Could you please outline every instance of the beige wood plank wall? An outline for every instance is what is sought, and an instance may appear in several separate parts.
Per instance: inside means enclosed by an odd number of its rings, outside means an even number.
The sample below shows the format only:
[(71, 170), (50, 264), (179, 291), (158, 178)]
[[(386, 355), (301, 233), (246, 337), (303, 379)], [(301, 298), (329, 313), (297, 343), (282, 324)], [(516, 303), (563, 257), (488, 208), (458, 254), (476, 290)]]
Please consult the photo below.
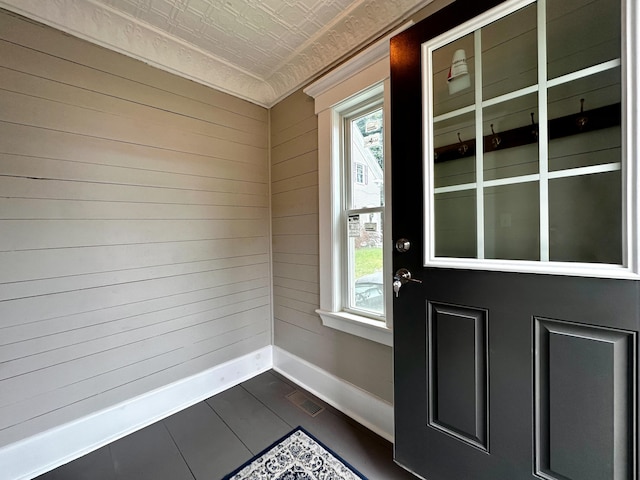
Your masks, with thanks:
[(268, 110), (169, 74), (0, 10), (0, 447), (199, 372), (272, 343), (270, 317)]
[(391, 403), (393, 393), (391, 348), (323, 326), (315, 311), (319, 306), (319, 274), (318, 237), (324, 233), (318, 231), (318, 180), (317, 117), (314, 112), (314, 100), (299, 90), (275, 106), (270, 110), (272, 154), (271, 158), (274, 312), (274, 344), (351, 383)]

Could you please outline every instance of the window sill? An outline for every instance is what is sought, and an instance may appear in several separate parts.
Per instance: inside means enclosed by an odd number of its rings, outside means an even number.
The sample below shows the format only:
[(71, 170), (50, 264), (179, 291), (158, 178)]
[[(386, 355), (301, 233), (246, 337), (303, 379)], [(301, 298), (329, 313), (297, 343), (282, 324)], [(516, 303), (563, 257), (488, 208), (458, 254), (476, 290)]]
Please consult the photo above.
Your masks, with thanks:
[(393, 339), (392, 332), (384, 323), (361, 316), (344, 312), (332, 312), (319, 309), (315, 311), (320, 315), (323, 325), (340, 331), (368, 339), (369, 340), (392, 347), (393, 345)]

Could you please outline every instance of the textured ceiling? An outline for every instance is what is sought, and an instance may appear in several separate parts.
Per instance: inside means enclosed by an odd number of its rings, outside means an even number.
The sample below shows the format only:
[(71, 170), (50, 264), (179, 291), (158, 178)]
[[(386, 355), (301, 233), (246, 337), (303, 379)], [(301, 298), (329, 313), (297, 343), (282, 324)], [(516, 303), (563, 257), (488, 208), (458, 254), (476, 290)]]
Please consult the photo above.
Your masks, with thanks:
[(432, 0), (0, 0), (0, 6), (153, 65), (267, 107), (272, 105), (353, 51), (368, 43), (405, 19)]

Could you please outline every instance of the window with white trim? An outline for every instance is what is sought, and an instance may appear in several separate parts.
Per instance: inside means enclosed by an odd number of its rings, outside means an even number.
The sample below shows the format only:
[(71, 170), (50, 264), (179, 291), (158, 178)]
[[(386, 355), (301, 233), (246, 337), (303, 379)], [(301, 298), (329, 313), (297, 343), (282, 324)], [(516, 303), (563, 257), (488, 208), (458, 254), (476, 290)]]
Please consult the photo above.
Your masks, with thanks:
[(423, 45), (425, 152), (425, 265), (430, 266), (611, 277), (633, 277), (636, 254), (630, 247), (630, 236), (638, 230), (628, 195), (634, 191), (635, 166), (624, 156), (623, 66), (619, 23), (620, 3), (603, 0), (512, 0)]
[(389, 142), (384, 139), (384, 128), (389, 102), (389, 42), (391, 35), (303, 90), (315, 99), (315, 110), (318, 117), (318, 139), (320, 251), (320, 307), (317, 311), (324, 325), (392, 347), (392, 311), (384, 306), (392, 304), (391, 289), (384, 286), (391, 277), (391, 255), (384, 256), (383, 252), (391, 252), (390, 204), (390, 174), (383, 164), (389, 160)]

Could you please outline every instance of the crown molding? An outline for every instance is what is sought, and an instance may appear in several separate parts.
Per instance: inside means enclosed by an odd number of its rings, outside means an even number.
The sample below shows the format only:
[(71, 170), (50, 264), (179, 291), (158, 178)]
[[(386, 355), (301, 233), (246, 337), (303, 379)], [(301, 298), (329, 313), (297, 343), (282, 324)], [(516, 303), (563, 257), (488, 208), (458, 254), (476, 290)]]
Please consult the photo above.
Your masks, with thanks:
[(276, 95), (265, 82), (175, 37), (102, 4), (89, 0), (0, 0), (1, 7), (93, 43), (144, 62), (155, 67), (264, 106)]
[(94, 0), (0, 0), (0, 7), (50, 26), (93, 43), (142, 61), (150, 65), (268, 108), (347, 56), (351, 52), (356, 51), (433, 0), (361, 0), (297, 49), (294, 55), (280, 65), (266, 78), (260, 78), (176, 37)]
[(414, 21), (409, 21), (391, 33), (339, 66), (329, 72), (311, 84), (304, 88), (304, 93), (316, 99), (339, 84), (356, 75), (381, 60), (387, 60), (389, 56), (389, 42), (392, 37), (405, 30), (414, 24)]

